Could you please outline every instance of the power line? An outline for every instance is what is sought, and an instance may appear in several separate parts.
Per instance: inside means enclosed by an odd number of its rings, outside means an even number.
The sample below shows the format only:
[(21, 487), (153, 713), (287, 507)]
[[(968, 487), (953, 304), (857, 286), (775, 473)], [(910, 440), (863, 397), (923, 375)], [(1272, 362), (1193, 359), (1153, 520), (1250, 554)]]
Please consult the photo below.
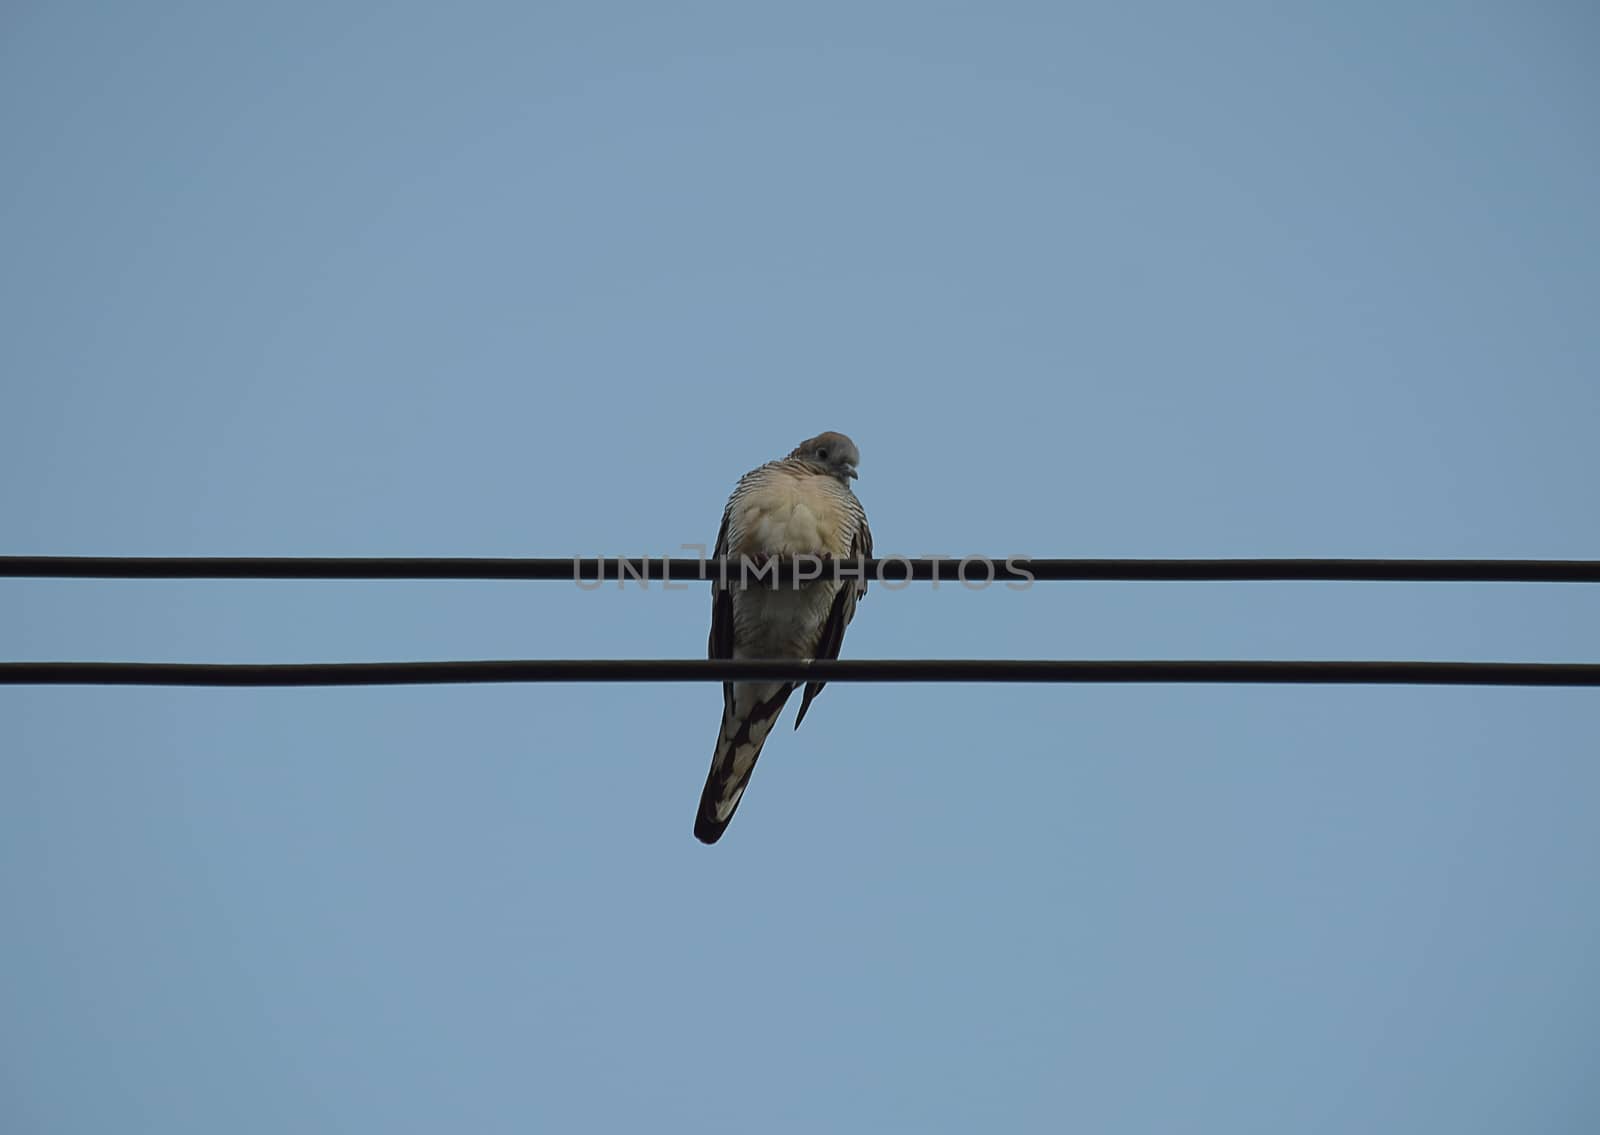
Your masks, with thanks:
[[(840, 564), (842, 572), (864, 571), (868, 579), (895, 585), (903, 579), (985, 583), (991, 566), (994, 580), (1016, 586), (1029, 581), (1215, 581), (1600, 582), (1600, 560), (1471, 559), (1108, 559), (1039, 559), (972, 556), (964, 569), (958, 559), (888, 557)], [(263, 557), (0, 556), (0, 578), (372, 580), (488, 580), (621, 581), (625, 586), (637, 580), (709, 581), (718, 578), (720, 560), (691, 558)], [(728, 560), (726, 566), (729, 579), (740, 579), (740, 561)], [(786, 566), (779, 578), (790, 579)]]
[[(299, 664), (195, 664), (88, 662), (0, 662), (0, 685), (344, 686), (524, 682), (659, 682), (748, 680), (926, 682), (1390, 684), (1558, 686), (1600, 686), (1600, 664), (1388, 662), (1379, 661), (1079, 660), (597, 660), (588, 659)], [(862, 573), (892, 585), (902, 580), (986, 581), (1069, 580), (1223, 581), (1600, 582), (1600, 561), (1389, 559), (1073, 559), (888, 558), (828, 565), (831, 570)], [(395, 580), (567, 580), (598, 587), (602, 581), (711, 581), (724, 569), (737, 581), (745, 564), (693, 558), (515, 558), (0, 557), (0, 577), (167, 579)], [(753, 577), (758, 582), (791, 581), (793, 565)]]
[(581, 659), (282, 664), (140, 663), (110, 662), (0, 662), (0, 685), (67, 685), (285, 687), (561, 682), (805, 681), (858, 682), (1217, 683), (1600, 687), (1600, 664), (1389, 661), (887, 659), (883, 660), (780, 660)]

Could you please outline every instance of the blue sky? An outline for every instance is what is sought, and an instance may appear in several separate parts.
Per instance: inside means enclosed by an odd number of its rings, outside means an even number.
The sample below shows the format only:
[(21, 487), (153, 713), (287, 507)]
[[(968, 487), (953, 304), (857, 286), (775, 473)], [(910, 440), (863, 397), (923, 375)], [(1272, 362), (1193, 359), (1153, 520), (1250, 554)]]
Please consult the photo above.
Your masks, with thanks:
[[(17, 554), (654, 555), (711, 539), (734, 479), (824, 428), (851, 434), (880, 552), (1084, 556), (1599, 556), (1600, 162), (1592, 12), (1584, 5), (319, 5), (10, 3), (0, 15), (0, 551)], [(706, 849), (689, 834), (721, 706), (714, 685), (260, 691), (0, 689), (0, 1118), (11, 1132), (632, 1131), (1581, 1132), (1600, 1124), (1592, 1064), (1600, 1006), (1599, 699), (1588, 690), (830, 686), (797, 734), (780, 725), (726, 839)], [(1563, 585), (1041, 584), (1027, 591), (874, 590), (845, 640), (851, 656), (1600, 659), (1600, 593)], [(5, 658), (247, 661), (700, 656), (710, 611), (705, 591), (582, 591), (564, 584), (4, 581), (0, 597)]]

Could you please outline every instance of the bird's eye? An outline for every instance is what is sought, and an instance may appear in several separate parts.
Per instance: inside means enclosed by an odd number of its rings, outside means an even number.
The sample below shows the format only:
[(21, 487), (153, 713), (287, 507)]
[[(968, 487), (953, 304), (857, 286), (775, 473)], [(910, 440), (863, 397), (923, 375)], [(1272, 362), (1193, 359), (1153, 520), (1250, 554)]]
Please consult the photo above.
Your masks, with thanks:
[(822, 460), (827, 460), (828, 456), (828, 452), (826, 448), (819, 448), (817, 451), (817, 457)]

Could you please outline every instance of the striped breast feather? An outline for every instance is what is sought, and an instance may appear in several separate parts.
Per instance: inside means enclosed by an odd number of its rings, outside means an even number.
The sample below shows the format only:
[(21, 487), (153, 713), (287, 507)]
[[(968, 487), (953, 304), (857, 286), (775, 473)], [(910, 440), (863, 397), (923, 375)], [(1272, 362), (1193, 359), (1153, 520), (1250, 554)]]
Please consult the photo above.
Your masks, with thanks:
[(852, 490), (831, 476), (820, 474), (801, 461), (782, 460), (768, 463), (746, 474), (736, 485), (725, 510), (728, 554), (735, 556), (760, 554), (785, 555), (822, 552), (841, 557), (848, 556), (866, 516)]

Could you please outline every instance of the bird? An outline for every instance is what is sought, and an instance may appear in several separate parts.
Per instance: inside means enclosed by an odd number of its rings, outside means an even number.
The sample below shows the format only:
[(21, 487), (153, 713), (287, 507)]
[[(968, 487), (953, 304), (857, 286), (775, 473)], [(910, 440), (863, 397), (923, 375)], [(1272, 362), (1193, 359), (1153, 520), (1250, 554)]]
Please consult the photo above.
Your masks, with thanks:
[[(739, 479), (725, 507), (713, 555), (760, 566), (809, 554), (825, 561), (866, 559), (872, 556), (872, 538), (864, 509), (851, 487), (860, 459), (856, 444), (843, 433), (827, 431), (799, 444), (785, 457), (760, 465)], [(837, 659), (845, 631), (868, 584), (863, 570), (842, 579), (824, 563), (821, 577), (799, 585), (744, 584), (742, 570), (732, 565), (713, 585), (708, 655), (712, 659)], [(724, 682), (722, 720), (694, 824), (694, 837), (708, 845), (719, 841), (740, 803), (770, 730), (799, 682)], [(795, 720), (796, 730), (825, 682), (809, 681)]]

